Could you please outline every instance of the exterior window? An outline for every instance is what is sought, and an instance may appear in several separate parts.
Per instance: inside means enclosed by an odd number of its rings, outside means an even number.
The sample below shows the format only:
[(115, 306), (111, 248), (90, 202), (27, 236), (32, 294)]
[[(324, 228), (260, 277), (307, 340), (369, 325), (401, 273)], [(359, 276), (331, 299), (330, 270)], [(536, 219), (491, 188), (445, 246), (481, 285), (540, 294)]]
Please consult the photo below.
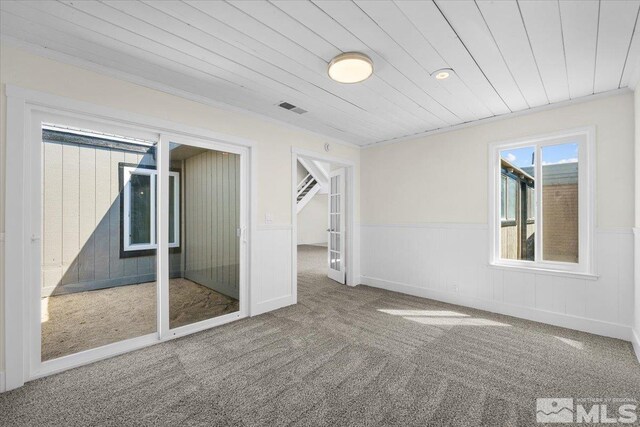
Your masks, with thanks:
[[(157, 170), (148, 168), (125, 166), (123, 170), (123, 206), (122, 213), (123, 235), (123, 248), (124, 252), (152, 250), (157, 248), (156, 233), (156, 206)], [(169, 247), (175, 248), (180, 246), (179, 230), (180, 218), (180, 199), (179, 172), (169, 172)]]
[(546, 138), (537, 138), (527, 142), (496, 144), (491, 145), (491, 169), (496, 177), (491, 190), (495, 203), (490, 210), (496, 214), (491, 226), (495, 236), (492, 240), (492, 263), (497, 264), (586, 273), (591, 273), (591, 254), (593, 237), (593, 174), (588, 163), (592, 156), (593, 132), (589, 129)]
[(518, 209), (517, 204), (517, 183), (515, 179), (507, 177), (507, 183), (506, 203), (506, 220), (514, 221), (516, 218), (516, 213)]
[(531, 186), (527, 186), (527, 221), (531, 222), (536, 220), (535, 219), (535, 188)]

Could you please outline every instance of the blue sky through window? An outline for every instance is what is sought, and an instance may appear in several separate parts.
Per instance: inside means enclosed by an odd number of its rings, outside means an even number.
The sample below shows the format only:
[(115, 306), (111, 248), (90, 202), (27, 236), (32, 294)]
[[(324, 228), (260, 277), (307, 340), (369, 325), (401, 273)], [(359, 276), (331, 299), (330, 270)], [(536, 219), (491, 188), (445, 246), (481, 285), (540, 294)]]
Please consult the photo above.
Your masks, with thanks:
[[(567, 143), (544, 147), (543, 154), (543, 165), (552, 164), (573, 163), (578, 161), (578, 143)], [(515, 166), (520, 168), (533, 166), (533, 159), (534, 147), (523, 147), (515, 149), (505, 150), (500, 152), (501, 157)]]

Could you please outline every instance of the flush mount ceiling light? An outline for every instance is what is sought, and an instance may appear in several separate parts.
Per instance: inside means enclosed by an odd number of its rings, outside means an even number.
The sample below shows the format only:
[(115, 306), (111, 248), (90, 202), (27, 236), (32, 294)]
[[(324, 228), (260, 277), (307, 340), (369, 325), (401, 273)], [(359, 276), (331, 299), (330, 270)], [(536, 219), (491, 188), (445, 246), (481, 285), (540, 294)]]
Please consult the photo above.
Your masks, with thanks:
[(444, 69), (439, 69), (430, 74), (432, 75), (431, 76), (438, 80), (443, 80), (447, 79), (453, 74), (453, 70), (450, 68), (442, 68)]
[(347, 52), (336, 56), (329, 64), (328, 69), (328, 73), (331, 79), (341, 83), (357, 83), (365, 80), (370, 77), (373, 72), (373, 62), (367, 55), (356, 52)]

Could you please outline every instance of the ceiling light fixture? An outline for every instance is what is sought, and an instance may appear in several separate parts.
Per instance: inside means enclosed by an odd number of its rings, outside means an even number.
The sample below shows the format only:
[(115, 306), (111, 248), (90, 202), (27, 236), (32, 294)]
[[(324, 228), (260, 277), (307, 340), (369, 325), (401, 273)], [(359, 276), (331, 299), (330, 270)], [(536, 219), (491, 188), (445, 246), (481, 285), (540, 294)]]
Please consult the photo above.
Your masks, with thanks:
[(444, 69), (439, 69), (430, 74), (432, 75), (431, 76), (436, 78), (438, 80), (443, 80), (447, 79), (453, 74), (453, 70), (450, 68), (442, 68)]
[(328, 73), (331, 79), (341, 83), (357, 83), (365, 80), (371, 76), (373, 72), (373, 62), (367, 55), (356, 52), (347, 52), (339, 55), (332, 59), (328, 66)]

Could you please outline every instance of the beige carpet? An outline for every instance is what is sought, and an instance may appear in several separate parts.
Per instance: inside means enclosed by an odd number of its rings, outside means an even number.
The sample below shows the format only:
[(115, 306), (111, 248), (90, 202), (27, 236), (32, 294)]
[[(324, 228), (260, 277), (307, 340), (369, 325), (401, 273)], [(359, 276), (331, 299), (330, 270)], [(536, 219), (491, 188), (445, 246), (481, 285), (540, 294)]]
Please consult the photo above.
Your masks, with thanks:
[(16, 426), (62, 425), (67, 426), (379, 426), (536, 426), (536, 397), (611, 398), (640, 398), (640, 366), (632, 351), (630, 343), (363, 286), (351, 288), (329, 281), (322, 263), (326, 258), (324, 248), (302, 247), (299, 253), (299, 304), (243, 320), (28, 383), (24, 388), (0, 395), (0, 424)]
[[(50, 297), (42, 300), (41, 324), (42, 328), (42, 360), (47, 360), (131, 338), (156, 332), (156, 282), (135, 285), (121, 286), (112, 288)], [(170, 317), (170, 327), (174, 328), (240, 310), (238, 301), (186, 279), (170, 279), (169, 287)]]

